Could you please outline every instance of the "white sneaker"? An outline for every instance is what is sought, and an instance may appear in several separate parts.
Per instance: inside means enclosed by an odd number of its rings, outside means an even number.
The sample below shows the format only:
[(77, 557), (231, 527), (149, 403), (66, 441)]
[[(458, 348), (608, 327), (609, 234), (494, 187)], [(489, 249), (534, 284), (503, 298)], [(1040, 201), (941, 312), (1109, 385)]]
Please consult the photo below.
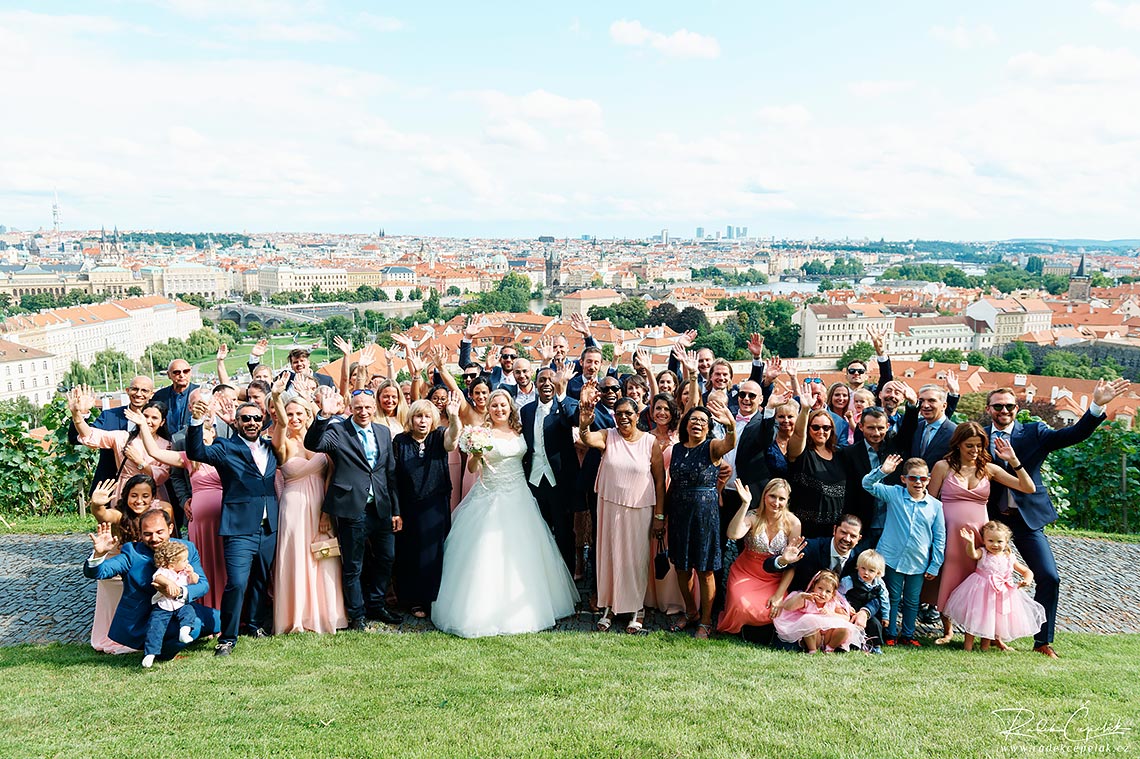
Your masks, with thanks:
[(155, 659), (155, 655), (145, 655), (142, 660), (142, 668), (148, 668), (152, 667)]
[(181, 626), (179, 633), (179, 641), (185, 644), (189, 644), (195, 639), (192, 633), (192, 628), (189, 626)]

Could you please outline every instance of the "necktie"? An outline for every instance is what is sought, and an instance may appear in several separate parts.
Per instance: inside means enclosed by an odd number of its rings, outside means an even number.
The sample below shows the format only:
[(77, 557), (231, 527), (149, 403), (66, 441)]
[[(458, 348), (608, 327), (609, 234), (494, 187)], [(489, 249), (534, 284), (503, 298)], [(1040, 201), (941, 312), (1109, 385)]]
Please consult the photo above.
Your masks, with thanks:
[(376, 463), (377, 453), (374, 446), (372, 445), (366, 430), (358, 429), (357, 431), (361, 441), (370, 468), (374, 468)]
[(927, 448), (933, 436), (936, 429), (934, 425), (927, 424), (923, 430), (922, 443), (920, 451), (920, 455), (925, 456)]
[(843, 558), (839, 556), (833, 557), (831, 570), (837, 575), (840, 574), (843, 564)]

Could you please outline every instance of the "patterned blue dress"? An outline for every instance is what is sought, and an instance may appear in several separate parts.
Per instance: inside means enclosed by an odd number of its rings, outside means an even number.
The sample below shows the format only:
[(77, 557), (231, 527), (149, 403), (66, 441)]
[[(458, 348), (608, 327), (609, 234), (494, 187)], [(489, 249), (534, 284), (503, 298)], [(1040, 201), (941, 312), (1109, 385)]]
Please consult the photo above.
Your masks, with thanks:
[(670, 465), (670, 484), (668, 493), (669, 557), (677, 570), (718, 571), (722, 566), (719, 502), (716, 486), (719, 469), (710, 459), (710, 439), (690, 449), (681, 443), (674, 444)]

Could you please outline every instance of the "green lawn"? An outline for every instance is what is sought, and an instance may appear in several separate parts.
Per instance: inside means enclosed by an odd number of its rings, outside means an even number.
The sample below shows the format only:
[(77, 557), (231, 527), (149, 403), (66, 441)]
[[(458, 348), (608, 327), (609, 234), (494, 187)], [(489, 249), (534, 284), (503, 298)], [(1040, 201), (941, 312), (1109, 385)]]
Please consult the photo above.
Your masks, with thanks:
[[(1025, 651), (966, 654), (961, 648), (890, 652), (877, 658), (860, 654), (805, 656), (756, 648), (729, 638), (700, 643), (686, 635), (654, 634), (637, 639), (620, 634), (553, 633), (469, 641), (433, 633), (405, 635), (359, 634), (289, 636), (261, 642), (243, 640), (232, 658), (216, 661), (204, 644), (177, 661), (142, 671), (138, 656), (106, 657), (78, 645), (0, 649), (0, 756), (340, 757), (373, 756), (824, 757), (973, 757), (1099, 751), (1132, 756), (1140, 746), (1140, 636), (1061, 635), (1057, 646), (1066, 658), (1056, 662)], [(1031, 726), (1070, 731), (1003, 736), (1015, 718), (991, 713), (1011, 706), (1033, 710)], [(1103, 735), (1105, 723), (1119, 725), (1124, 734)]]

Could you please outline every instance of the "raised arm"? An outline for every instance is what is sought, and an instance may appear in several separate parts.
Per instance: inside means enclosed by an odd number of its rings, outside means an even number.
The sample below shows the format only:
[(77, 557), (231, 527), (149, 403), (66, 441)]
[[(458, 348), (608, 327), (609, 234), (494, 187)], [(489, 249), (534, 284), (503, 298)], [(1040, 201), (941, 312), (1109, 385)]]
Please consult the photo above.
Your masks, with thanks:
[(751, 498), (750, 489), (738, 478), (735, 484), (741, 501), (741, 505), (730, 521), (726, 529), (727, 537), (733, 540), (738, 540), (747, 535), (754, 525), (754, 518), (748, 515), (751, 504)]
[(987, 469), (992, 479), (1007, 487), (1024, 493), (1031, 494), (1035, 492), (1036, 486), (1026, 468), (1018, 459), (1012, 447), (1006, 439), (999, 437), (994, 440), (995, 452), (999, 458), (1007, 463), (1016, 476), (1012, 475), (1000, 466), (992, 462), (987, 465)]
[(278, 423), (272, 425), (271, 444), (278, 456), (279, 461), (284, 462), (287, 457), (287, 453), (285, 441), (287, 428), (284, 395), (287, 379), (284, 375), (275, 380), (271, 391), (270, 400)]
[(806, 447), (806, 442), (807, 438), (806, 431), (808, 417), (812, 409), (809, 398), (805, 398), (805, 403), (801, 406), (792, 435), (788, 443), (786, 456), (789, 461), (794, 461), (802, 455)]
[(89, 502), (89, 510), (98, 523), (117, 524), (122, 520), (122, 513), (117, 509), (109, 506), (118, 485), (117, 480), (109, 479), (101, 482), (93, 489)]
[(725, 438), (715, 439), (710, 442), (710, 457), (713, 461), (717, 461), (734, 449), (736, 442), (736, 425), (735, 418), (724, 403), (718, 400), (709, 403), (708, 407), (713, 419), (720, 423), (725, 429)]
[(972, 560), (977, 561), (981, 559), (982, 553), (976, 545), (974, 533), (970, 527), (966, 526), (960, 529), (959, 534), (959, 538), (963, 541), (965, 552)]
[(94, 393), (88, 385), (79, 385), (72, 388), (67, 395), (68, 408), (71, 413), (71, 418), (79, 440), (90, 447), (100, 447), (91, 445), (85, 441), (92, 437), (93, 428), (88, 424), (87, 419), (95, 403)]
[(225, 361), (228, 355), (228, 345), (224, 343), (218, 345), (216, 356), (216, 372), (218, 379), (218, 383), (228, 385), (230, 378), (225, 365)]
[(408, 349), (406, 356), (406, 361), (408, 370), (411, 377), (411, 396), (413, 401), (425, 397), (425, 383), (423, 377), (423, 371), (425, 367), (425, 361), (420, 352), (413, 349)]
[(590, 430), (591, 425), (594, 419), (594, 414), (598, 398), (598, 391), (595, 383), (591, 381), (583, 384), (579, 402), (579, 433), (581, 442), (588, 447), (604, 451), (606, 447), (606, 430)]
[(143, 415), (130, 409), (126, 409), (123, 414), (127, 420), (135, 424), (138, 431), (138, 437), (142, 444), (147, 455), (153, 459), (169, 467), (185, 468), (186, 464), (181, 453), (170, 449), (161, 447), (151, 431)]
[(253, 374), (260, 365), (262, 356), (268, 351), (268, 338), (261, 338), (251, 349), (250, 357), (247, 362), (247, 368), (251, 375)]
[(338, 385), (338, 389), (341, 394), (347, 393), (348, 389), (351, 385), (351, 363), (349, 359), (353, 351), (351, 343), (338, 335), (333, 338), (334, 345), (342, 352), (342, 356), (340, 378)]

